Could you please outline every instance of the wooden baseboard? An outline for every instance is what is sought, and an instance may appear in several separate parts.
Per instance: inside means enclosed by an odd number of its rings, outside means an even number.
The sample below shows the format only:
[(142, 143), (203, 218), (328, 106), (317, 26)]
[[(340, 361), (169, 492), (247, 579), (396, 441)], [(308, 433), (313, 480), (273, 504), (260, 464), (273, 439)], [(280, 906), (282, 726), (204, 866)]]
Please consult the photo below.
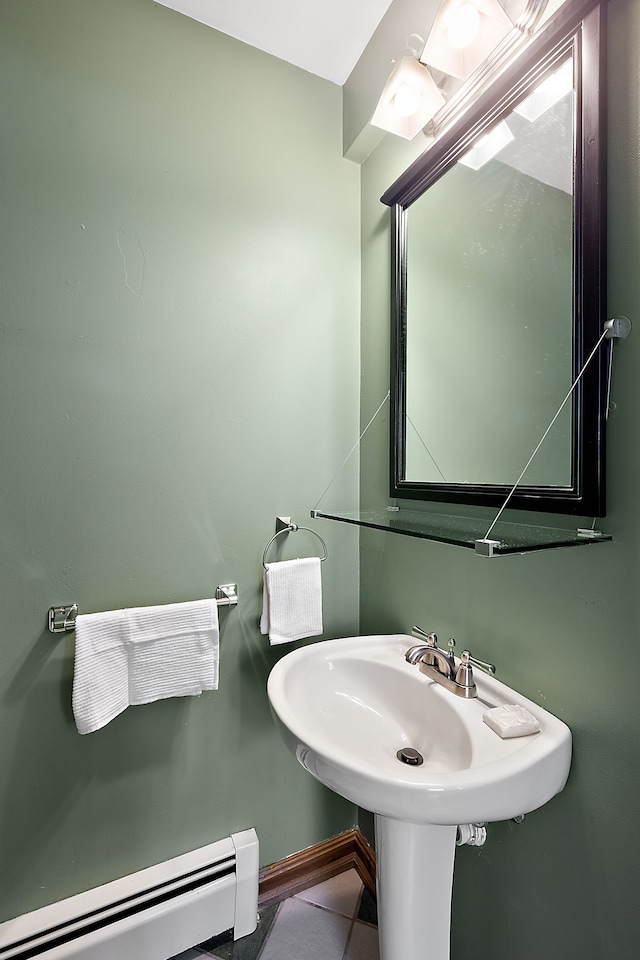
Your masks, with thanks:
[(309, 887), (333, 877), (351, 868), (356, 870), (370, 894), (375, 897), (375, 853), (358, 827), (331, 839), (322, 842), (262, 869), (259, 875), (259, 906), (264, 907), (281, 901)]

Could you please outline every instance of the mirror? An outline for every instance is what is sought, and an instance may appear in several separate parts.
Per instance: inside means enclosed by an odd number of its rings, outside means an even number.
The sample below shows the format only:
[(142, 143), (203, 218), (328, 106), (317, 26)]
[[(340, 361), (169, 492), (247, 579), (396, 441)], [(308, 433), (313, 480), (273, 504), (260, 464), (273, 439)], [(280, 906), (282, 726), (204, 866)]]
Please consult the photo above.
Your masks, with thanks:
[[(584, 16), (584, 1), (567, 5), (481, 97), (477, 106), (429, 148), (381, 199), (392, 207), (394, 244), (392, 395), (394, 400), (391, 492), (393, 497), (501, 505), (561, 406), (602, 331), (604, 320), (604, 255), (600, 59), (602, 18), (599, 4)], [(607, 355), (606, 346), (583, 373), (509, 502), (510, 508), (604, 516), (604, 391)]]

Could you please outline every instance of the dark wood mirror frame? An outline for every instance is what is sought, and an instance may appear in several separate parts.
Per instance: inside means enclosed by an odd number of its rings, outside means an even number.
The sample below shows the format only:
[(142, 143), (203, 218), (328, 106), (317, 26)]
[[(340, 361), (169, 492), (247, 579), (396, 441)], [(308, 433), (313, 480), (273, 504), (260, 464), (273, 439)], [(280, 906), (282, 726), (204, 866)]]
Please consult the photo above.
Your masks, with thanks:
[[(405, 478), (406, 446), (406, 294), (407, 276), (406, 235), (407, 212), (411, 205), (463, 155), (483, 132), (507, 114), (546, 73), (570, 52), (574, 55), (577, 97), (574, 179), (573, 376), (577, 376), (601, 335), (606, 317), (605, 184), (605, 99), (604, 40), (605, 0), (568, 0), (505, 71), (478, 97), (476, 103), (445, 132), (402, 174), (380, 199), (392, 210), (391, 495), (395, 498), (500, 506), (510, 491), (510, 485), (409, 482)], [(572, 398), (573, 431), (572, 478), (570, 486), (520, 486), (508, 502), (510, 508), (585, 516), (605, 516), (605, 414), (608, 349), (604, 343), (582, 376)]]

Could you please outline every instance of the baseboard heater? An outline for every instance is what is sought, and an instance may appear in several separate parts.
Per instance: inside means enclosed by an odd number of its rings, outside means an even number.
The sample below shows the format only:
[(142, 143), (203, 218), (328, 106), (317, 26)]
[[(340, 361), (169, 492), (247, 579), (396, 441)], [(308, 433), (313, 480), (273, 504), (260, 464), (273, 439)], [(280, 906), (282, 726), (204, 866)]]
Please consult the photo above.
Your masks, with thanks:
[(34, 957), (43, 960), (113, 960), (117, 958), (141, 960), (165, 960), (227, 930), (232, 930), (234, 939), (247, 935), (257, 927), (259, 848), (257, 834), (251, 828), (196, 850), (0, 924), (0, 960), (27, 960)]

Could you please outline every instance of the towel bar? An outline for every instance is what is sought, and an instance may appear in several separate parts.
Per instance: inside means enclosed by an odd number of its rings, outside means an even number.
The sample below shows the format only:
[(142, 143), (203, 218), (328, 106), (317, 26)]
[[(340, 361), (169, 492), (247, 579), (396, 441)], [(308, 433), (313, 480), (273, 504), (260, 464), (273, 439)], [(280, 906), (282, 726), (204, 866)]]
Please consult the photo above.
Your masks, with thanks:
[(302, 530), (309, 532), (319, 540), (323, 547), (324, 555), (318, 559), (322, 561), (326, 560), (328, 556), (328, 551), (326, 543), (323, 539), (316, 531), (311, 528), (297, 525), (291, 521), (290, 517), (276, 517), (276, 532), (267, 543), (263, 552), (262, 563), (266, 569), (266, 557), (270, 547), (277, 537), (282, 534)]
[[(78, 613), (78, 607), (76, 603), (68, 605), (63, 605), (49, 608), (48, 615), (48, 628), (49, 632), (57, 634), (75, 630), (75, 620)], [(215, 591), (215, 599), (218, 606), (236, 606), (238, 602), (238, 594), (237, 583), (219, 585)]]

